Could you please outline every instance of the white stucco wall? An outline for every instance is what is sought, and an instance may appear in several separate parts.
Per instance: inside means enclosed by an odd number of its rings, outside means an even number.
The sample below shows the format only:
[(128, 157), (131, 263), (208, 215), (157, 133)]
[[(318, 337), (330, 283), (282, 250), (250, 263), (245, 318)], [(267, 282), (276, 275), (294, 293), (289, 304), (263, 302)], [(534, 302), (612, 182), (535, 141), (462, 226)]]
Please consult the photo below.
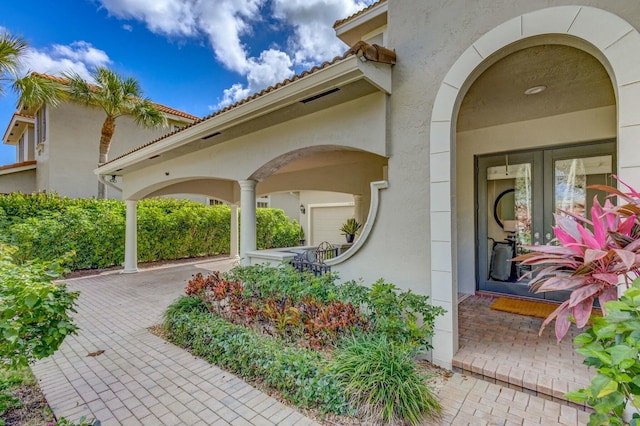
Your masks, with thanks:
[[(91, 197), (97, 194), (97, 178), (93, 171), (97, 167), (100, 133), (105, 113), (97, 108), (87, 107), (72, 103), (65, 103), (55, 108), (48, 108), (47, 139), (44, 155), (38, 158), (38, 190), (57, 191), (61, 195), (73, 197)], [(131, 150), (171, 131), (171, 126), (164, 128), (148, 129), (137, 126), (130, 117), (124, 116), (117, 119), (115, 132), (109, 154), (111, 158)], [(109, 197), (121, 198), (117, 191), (108, 188)]]
[[(171, 183), (202, 178), (214, 178), (218, 177), (237, 181), (249, 178), (254, 172), (270, 161), (292, 151), (307, 147), (317, 147), (330, 145), (358, 149), (385, 156), (387, 147), (386, 142), (385, 99), (383, 94), (373, 94), (355, 100), (249, 134), (172, 160), (144, 168), (128, 174), (123, 186), (125, 198), (138, 199)], [(286, 188), (272, 189), (262, 191), (257, 187), (258, 194), (284, 190)], [(239, 193), (235, 193), (234, 199), (219, 197), (231, 202), (239, 201)], [(295, 181), (291, 190), (306, 189), (295, 187)]]
[(0, 174), (0, 194), (3, 194), (15, 192), (21, 192), (25, 194), (30, 194), (36, 191), (36, 169), (7, 174)]

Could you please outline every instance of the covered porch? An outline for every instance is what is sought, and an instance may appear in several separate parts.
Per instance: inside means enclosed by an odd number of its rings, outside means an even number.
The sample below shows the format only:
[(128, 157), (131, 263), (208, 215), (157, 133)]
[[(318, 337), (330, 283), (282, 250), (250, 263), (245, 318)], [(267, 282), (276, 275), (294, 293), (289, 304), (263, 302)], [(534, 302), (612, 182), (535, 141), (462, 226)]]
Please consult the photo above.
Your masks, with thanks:
[(484, 295), (467, 295), (462, 297), (458, 305), (459, 337), (459, 349), (453, 358), (452, 366), (455, 370), (498, 385), (564, 404), (577, 405), (566, 400), (563, 395), (569, 391), (588, 386), (593, 374), (582, 362), (584, 358), (574, 351), (573, 340), (581, 331), (572, 326), (567, 335), (559, 344), (555, 338), (553, 323), (538, 336), (543, 319), (490, 309), (496, 297)]

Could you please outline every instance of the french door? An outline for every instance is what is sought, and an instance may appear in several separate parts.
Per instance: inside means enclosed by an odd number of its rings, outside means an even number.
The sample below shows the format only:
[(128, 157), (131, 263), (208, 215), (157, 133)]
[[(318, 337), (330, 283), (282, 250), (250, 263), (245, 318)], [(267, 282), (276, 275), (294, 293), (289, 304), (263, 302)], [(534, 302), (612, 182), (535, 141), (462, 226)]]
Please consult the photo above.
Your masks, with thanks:
[(550, 243), (553, 239), (553, 214), (561, 209), (589, 217), (595, 194), (603, 204), (605, 195), (587, 187), (598, 184), (616, 185), (612, 181), (612, 175), (615, 171), (615, 142), (601, 142), (577, 146), (510, 152), (476, 157), (476, 278), (478, 290), (529, 297), (556, 300), (566, 300), (569, 292), (553, 292), (537, 294), (530, 292), (526, 277), (527, 268), (509, 260), (525, 251), (524, 246)]

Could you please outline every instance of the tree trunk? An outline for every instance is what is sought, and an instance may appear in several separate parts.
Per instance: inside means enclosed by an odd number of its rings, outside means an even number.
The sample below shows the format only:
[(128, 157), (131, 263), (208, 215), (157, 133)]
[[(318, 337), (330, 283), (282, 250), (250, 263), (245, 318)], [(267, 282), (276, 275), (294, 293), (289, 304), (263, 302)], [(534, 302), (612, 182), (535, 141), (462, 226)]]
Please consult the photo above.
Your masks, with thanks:
[[(108, 159), (108, 154), (112, 138), (116, 127), (115, 118), (108, 115), (102, 126), (99, 149), (99, 156), (98, 165), (106, 163)], [(105, 184), (100, 181), (98, 183), (98, 190), (97, 199), (106, 199), (107, 195), (107, 189)]]

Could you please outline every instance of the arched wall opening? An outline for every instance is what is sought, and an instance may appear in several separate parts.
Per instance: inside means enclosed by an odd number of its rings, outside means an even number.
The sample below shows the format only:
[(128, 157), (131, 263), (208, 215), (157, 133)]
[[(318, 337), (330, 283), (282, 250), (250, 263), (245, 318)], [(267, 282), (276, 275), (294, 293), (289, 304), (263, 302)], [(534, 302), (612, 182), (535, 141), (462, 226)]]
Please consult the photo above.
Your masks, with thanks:
[[(463, 194), (458, 194), (458, 180), (463, 179), (458, 161), (458, 115), (465, 96), (476, 79), (493, 64), (517, 50), (547, 44), (570, 46), (587, 52), (599, 61), (609, 74), (616, 100), (614, 134), (617, 138), (617, 169), (620, 176), (630, 182), (640, 182), (640, 155), (636, 154), (632, 144), (640, 138), (640, 117), (634, 111), (640, 91), (640, 70), (636, 59), (640, 53), (640, 35), (628, 22), (609, 12), (591, 7), (564, 6), (545, 9), (519, 16), (496, 27), (481, 37), (461, 55), (446, 75), (437, 93), (432, 112), (430, 128), (430, 154), (431, 230), (438, 229), (431, 237), (432, 284), (433, 302), (448, 309), (451, 314), (448, 319), (437, 324), (434, 339), (433, 359), (438, 364), (449, 365), (458, 347), (457, 302), (459, 289), (468, 289), (468, 283), (459, 281), (464, 277), (460, 270), (468, 260), (468, 253), (461, 249), (468, 235), (460, 229), (460, 201)], [(611, 120), (611, 112), (597, 115), (605, 120)], [(576, 141), (586, 141), (588, 137), (580, 137)], [(441, 287), (435, 292), (433, 286)]]

